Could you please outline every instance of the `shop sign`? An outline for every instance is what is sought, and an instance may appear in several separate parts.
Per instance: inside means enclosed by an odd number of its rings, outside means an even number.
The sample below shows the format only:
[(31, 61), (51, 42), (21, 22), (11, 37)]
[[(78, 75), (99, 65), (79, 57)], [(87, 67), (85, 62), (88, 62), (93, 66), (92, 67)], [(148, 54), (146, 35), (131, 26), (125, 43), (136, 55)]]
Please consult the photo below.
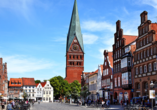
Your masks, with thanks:
[(149, 98), (151, 99), (155, 99), (155, 90), (149, 90)]

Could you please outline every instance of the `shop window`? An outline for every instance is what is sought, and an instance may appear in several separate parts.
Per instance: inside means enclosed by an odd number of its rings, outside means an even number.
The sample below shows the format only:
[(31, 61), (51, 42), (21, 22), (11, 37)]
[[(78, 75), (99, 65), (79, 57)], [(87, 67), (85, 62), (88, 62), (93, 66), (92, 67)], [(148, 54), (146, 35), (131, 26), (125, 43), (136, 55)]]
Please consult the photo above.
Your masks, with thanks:
[(149, 65), (149, 72), (151, 72), (152, 71), (151, 62)]
[(148, 72), (147, 71), (147, 65), (144, 65), (144, 73)]
[(153, 63), (154, 69), (155, 72), (156, 70), (156, 65), (157, 67), (156, 62)]
[(140, 89), (140, 83), (137, 83), (137, 89)]

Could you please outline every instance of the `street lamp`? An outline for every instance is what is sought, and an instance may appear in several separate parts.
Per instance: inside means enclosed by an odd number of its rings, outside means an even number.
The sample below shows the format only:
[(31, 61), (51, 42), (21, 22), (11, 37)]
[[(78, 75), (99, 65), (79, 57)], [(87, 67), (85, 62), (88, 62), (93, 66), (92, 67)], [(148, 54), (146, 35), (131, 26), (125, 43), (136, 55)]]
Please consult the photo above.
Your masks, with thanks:
[(155, 90), (153, 90), (154, 85), (153, 81), (151, 81), (150, 86), (152, 90), (149, 90), (153, 92), (149, 92), (151, 93), (148, 95), (153, 96), (149, 98), (152, 98), (152, 110), (153, 110), (153, 98), (156, 98), (154, 97), (155, 95)]

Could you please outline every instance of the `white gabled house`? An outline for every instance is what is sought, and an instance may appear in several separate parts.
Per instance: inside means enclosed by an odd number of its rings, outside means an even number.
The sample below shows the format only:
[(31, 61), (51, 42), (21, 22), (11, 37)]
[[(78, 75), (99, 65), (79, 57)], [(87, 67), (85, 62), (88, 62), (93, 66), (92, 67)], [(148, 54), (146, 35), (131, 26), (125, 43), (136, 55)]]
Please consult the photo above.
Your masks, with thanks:
[(42, 100), (43, 94), (43, 89), (42, 85), (44, 85), (44, 83), (46, 84), (46, 82), (44, 82), (42, 83), (40, 83), (36, 84), (36, 100)]

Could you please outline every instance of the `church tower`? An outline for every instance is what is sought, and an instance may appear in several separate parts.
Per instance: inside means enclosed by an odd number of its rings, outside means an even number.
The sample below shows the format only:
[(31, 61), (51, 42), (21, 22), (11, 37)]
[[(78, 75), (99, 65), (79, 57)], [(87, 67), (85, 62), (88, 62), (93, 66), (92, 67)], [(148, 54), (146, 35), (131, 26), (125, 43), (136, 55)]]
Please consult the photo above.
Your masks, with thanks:
[(77, 1), (75, 0), (72, 14), (70, 24), (68, 33), (67, 37), (66, 52), (66, 76), (65, 80), (66, 80), (70, 83), (71, 83), (75, 80), (78, 80), (80, 84), (81, 82), (81, 75), (84, 70), (84, 50), (83, 41), (80, 25), (78, 10), (77, 5)]

